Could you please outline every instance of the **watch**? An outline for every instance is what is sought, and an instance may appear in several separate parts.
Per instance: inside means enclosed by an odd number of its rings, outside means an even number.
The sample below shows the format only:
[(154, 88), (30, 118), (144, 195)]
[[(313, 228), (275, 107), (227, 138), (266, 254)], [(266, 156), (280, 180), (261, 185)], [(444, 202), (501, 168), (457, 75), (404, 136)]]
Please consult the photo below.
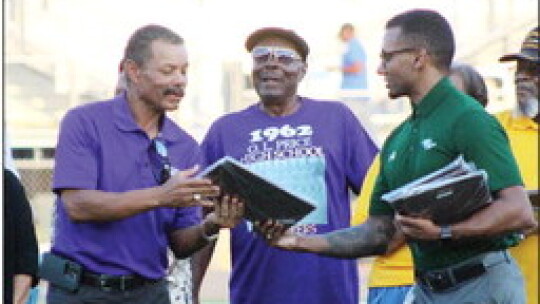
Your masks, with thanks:
[(452, 233), (451, 226), (449, 225), (444, 225), (439, 228), (441, 228), (440, 233), (440, 239), (443, 240), (448, 240), (452, 239)]
[[(207, 234), (206, 229), (206, 225), (203, 223), (201, 227), (202, 229), (201, 234), (202, 238), (208, 242), (210, 242), (214, 241), (218, 238), (219, 234), (219, 226), (216, 225), (216, 227), (218, 227), (217, 231), (209, 235)], [(211, 228), (210, 230), (212, 230)]]

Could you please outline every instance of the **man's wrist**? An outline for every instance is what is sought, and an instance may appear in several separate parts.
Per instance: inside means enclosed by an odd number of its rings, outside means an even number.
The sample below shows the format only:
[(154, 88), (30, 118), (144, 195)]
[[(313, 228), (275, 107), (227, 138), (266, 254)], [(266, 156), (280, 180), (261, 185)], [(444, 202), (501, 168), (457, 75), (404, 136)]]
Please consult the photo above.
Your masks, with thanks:
[(208, 219), (205, 219), (201, 226), (201, 234), (202, 238), (209, 242), (215, 241), (218, 237), (221, 226)]
[(439, 235), (441, 240), (451, 240), (453, 237), (452, 229), (450, 225), (443, 225), (441, 226), (440, 227), (440, 235)]

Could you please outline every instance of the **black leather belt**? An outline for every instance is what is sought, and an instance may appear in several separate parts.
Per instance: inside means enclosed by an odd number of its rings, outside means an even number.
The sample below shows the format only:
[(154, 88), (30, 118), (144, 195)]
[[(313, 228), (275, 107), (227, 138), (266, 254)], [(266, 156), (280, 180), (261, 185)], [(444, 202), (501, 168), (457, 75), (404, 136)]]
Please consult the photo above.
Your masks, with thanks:
[(416, 272), (416, 277), (419, 282), (436, 292), (441, 292), (467, 280), (477, 277), (485, 273), (486, 269), (483, 263), (479, 262), (472, 264), (468, 264), (453, 268), (447, 268), (447, 269), (424, 272)]
[(161, 280), (159, 279), (148, 279), (140, 276), (134, 275), (122, 275), (116, 276), (112, 275), (98, 274), (86, 271), (84, 271), (82, 275), (81, 282), (83, 284), (93, 286), (105, 291), (113, 291), (111, 290), (121, 291), (132, 290), (149, 284), (153, 284)]

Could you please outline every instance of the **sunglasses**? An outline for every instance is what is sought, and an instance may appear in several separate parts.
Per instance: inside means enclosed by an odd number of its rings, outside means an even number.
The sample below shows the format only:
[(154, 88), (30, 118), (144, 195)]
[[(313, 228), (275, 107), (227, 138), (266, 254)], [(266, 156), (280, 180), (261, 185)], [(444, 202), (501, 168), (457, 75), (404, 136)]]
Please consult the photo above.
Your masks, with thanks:
[(285, 48), (277, 47), (255, 47), (251, 52), (253, 60), (257, 64), (262, 64), (268, 62), (272, 58), (282, 65), (287, 66), (292, 64), (302, 59), (298, 54), (298, 53), (293, 50)]
[(171, 172), (172, 168), (165, 143), (161, 138), (157, 137), (153, 139), (150, 147), (150, 151), (152, 167), (152, 172), (157, 183), (160, 185), (164, 184), (171, 176)]

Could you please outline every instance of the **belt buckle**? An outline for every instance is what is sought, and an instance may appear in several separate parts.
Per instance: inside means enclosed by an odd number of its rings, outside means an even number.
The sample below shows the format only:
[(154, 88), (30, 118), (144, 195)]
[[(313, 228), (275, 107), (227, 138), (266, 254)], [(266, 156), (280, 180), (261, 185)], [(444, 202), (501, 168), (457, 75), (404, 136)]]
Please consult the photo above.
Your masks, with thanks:
[(100, 275), (98, 278), (98, 280), (99, 288), (104, 291), (108, 292), (112, 291), (113, 288), (112, 287), (108, 282), (109, 281), (107, 277), (103, 275)]
[(452, 281), (451, 281), (449, 273), (446, 271), (432, 271), (434, 272), (430, 272), (426, 273), (424, 280), (425, 280), (426, 284), (431, 290), (436, 291), (442, 291), (452, 286)]

